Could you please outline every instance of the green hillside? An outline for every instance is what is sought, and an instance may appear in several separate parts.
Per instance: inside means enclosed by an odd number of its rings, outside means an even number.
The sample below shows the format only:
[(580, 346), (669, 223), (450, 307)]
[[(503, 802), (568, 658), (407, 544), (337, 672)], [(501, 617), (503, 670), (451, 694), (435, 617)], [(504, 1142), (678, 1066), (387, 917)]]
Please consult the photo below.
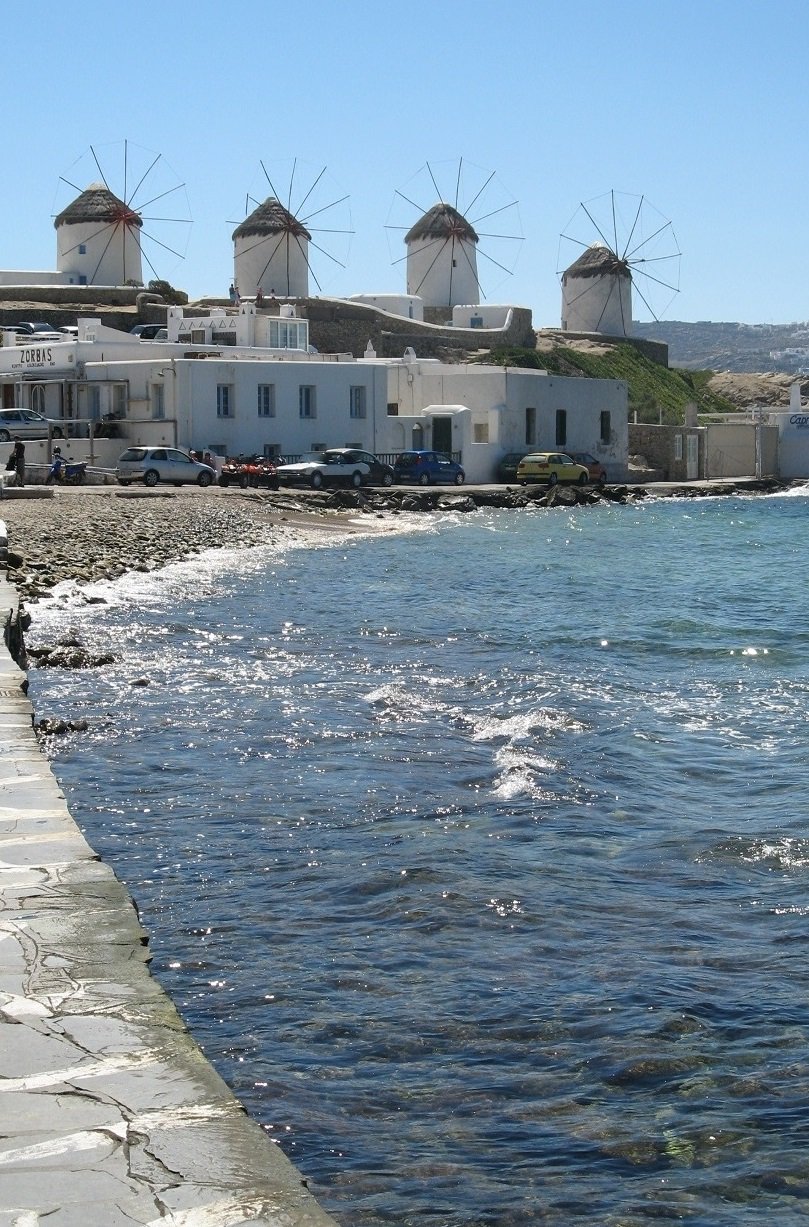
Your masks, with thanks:
[(642, 354), (630, 344), (618, 344), (598, 354), (582, 349), (561, 345), (542, 350), (512, 347), (493, 350), (482, 360), (494, 364), (544, 370), (562, 376), (600, 378), (625, 380), (628, 385), (630, 419), (637, 411), (637, 421), (655, 423), (678, 424), (683, 423), (685, 406), (689, 402), (696, 403), (699, 413), (721, 414), (736, 411), (737, 407), (729, 401), (711, 391), (708, 385), (714, 372), (674, 370), (663, 367)]

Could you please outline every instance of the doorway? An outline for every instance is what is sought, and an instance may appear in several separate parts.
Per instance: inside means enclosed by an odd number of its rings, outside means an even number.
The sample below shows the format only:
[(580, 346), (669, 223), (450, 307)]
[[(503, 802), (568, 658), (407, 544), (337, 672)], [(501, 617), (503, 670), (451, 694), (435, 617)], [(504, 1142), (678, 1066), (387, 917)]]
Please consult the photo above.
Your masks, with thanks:
[(433, 450), (451, 455), (452, 449), (452, 416), (432, 417), (432, 444)]

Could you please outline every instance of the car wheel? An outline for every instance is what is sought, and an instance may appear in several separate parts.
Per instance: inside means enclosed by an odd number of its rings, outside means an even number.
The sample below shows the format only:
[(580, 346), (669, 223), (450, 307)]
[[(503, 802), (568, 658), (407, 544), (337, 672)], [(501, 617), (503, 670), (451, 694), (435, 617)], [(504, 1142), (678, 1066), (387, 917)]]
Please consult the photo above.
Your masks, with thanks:
[(360, 487), (362, 484), (362, 475), (359, 471), (355, 471), (351, 476), (351, 484), (355, 489)]
[(0, 442), (5, 443), (9, 442), (11, 437), (8, 430), (2, 429), (4, 430), (0, 430)]
[(581, 473), (578, 479), (578, 485), (583, 486), (589, 484), (589, 475), (586, 473)]
[(149, 470), (144, 474), (143, 481), (147, 487), (155, 487), (159, 481), (159, 473), (154, 470)]
[(310, 476), (310, 484), (312, 489), (320, 489), (323, 483), (323, 476), (319, 471), (315, 471)]
[(391, 487), (394, 481), (393, 474), (385, 472), (382, 477), (381, 482), (384, 487)]
[(430, 486), (430, 478), (429, 474), (425, 472), (420, 475), (418, 482), (421, 486)]
[(551, 486), (555, 486), (558, 481), (558, 476), (556, 472), (549, 473), (548, 484)]
[(455, 475), (454, 481), (457, 486), (463, 485), (465, 480), (465, 473), (460, 472)]
[(241, 489), (247, 489), (249, 485), (249, 478), (247, 474), (240, 474), (238, 478), (238, 484)]
[(64, 435), (63, 431), (60, 427), (56, 427), (52, 429), (52, 438), (57, 439), (63, 439)]
[(212, 483), (213, 478), (210, 473), (203, 472), (198, 475), (197, 483), (202, 488), (208, 488)]

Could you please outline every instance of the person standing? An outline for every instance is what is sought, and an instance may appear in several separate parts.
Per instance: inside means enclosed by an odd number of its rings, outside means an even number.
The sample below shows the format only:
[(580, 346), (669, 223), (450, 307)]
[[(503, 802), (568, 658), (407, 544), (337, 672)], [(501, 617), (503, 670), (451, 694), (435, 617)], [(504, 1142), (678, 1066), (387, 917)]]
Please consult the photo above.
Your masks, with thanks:
[(11, 454), (14, 464), (15, 479), (14, 484), (19, 487), (23, 487), (25, 483), (25, 450), (24, 445), (18, 437), (15, 437)]

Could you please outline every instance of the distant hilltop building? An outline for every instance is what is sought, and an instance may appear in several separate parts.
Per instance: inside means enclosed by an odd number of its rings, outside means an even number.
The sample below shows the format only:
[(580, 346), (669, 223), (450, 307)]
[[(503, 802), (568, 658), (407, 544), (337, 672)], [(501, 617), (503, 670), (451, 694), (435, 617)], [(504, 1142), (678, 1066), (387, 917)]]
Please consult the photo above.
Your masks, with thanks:
[(309, 264), (308, 247), (311, 235), (304, 225), (275, 198), (268, 198), (251, 213), (233, 232), (234, 252), (234, 282), (241, 295), (253, 296), (260, 291), (265, 295), (281, 295), (287, 297), (309, 297)]
[(479, 238), (473, 227), (457, 209), (447, 203), (438, 203), (426, 212), (409, 230), (404, 239), (407, 249), (407, 294), (420, 297), (425, 306), (448, 308), (464, 304), (479, 304), (480, 296), (476, 257)]
[(601, 333), (613, 336), (630, 336), (632, 331), (632, 277), (629, 264), (606, 245), (594, 242), (562, 275), (562, 301), (561, 326), (563, 331), (582, 333)]
[(57, 235), (57, 268), (69, 283), (85, 285), (121, 286), (133, 281), (142, 284), (142, 264), (139, 232), (143, 224), (141, 217), (101, 183), (93, 183), (59, 214), (54, 221)]

